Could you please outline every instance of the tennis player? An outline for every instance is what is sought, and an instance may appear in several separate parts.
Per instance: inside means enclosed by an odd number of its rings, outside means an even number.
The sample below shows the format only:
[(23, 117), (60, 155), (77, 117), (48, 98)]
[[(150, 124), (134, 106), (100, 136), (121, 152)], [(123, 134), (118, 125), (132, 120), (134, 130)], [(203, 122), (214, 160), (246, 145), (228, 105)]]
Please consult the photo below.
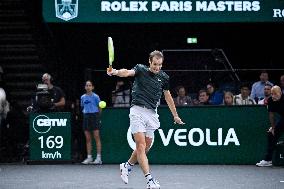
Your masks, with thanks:
[(122, 69), (108, 69), (107, 74), (111, 76), (114, 75), (120, 77), (135, 77), (135, 79), (132, 90), (132, 99), (129, 117), (130, 119), (130, 126), (136, 145), (136, 150), (134, 150), (128, 161), (124, 163), (120, 164), (121, 177), (124, 183), (128, 184), (128, 177), (131, 170), (135, 163), (138, 162), (145, 176), (147, 184), (147, 189), (156, 189), (161, 187), (157, 180), (152, 177), (146, 153), (148, 152), (154, 135), (154, 131), (160, 127), (160, 123), (158, 118), (157, 109), (163, 92), (164, 93), (165, 99), (173, 116), (174, 122), (178, 124), (185, 124), (178, 115), (173, 99), (169, 90), (169, 76), (161, 70), (164, 57), (160, 51), (152, 51), (149, 56), (149, 61), (150, 67), (138, 63), (132, 70)]

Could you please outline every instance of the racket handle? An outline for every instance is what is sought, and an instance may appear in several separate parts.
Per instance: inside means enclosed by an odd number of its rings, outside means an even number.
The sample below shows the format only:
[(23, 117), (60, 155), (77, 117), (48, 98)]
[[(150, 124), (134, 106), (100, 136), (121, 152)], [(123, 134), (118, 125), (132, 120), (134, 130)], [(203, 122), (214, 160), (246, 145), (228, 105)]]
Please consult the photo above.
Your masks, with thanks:
[(111, 66), (110, 64), (108, 69), (110, 73), (112, 70), (112, 65)]

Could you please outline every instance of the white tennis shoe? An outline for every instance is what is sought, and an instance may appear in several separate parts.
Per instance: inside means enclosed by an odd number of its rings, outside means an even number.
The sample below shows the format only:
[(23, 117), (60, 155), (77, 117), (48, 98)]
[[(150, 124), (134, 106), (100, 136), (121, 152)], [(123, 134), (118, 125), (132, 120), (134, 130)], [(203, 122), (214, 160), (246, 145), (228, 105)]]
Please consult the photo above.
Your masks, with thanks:
[(91, 164), (100, 165), (102, 165), (102, 160), (100, 158), (96, 158)]
[(158, 181), (153, 178), (149, 179), (149, 181), (147, 183), (147, 189), (160, 189), (160, 185)]
[(262, 160), (258, 163), (256, 163), (256, 166), (263, 167), (273, 166), (272, 165), (272, 161), (268, 161)]
[(84, 164), (90, 164), (93, 160), (93, 158), (87, 158), (81, 163)]
[(126, 184), (128, 184), (128, 176), (131, 170), (127, 168), (129, 167), (125, 164), (127, 163), (121, 163), (120, 166), (121, 177), (122, 181)]

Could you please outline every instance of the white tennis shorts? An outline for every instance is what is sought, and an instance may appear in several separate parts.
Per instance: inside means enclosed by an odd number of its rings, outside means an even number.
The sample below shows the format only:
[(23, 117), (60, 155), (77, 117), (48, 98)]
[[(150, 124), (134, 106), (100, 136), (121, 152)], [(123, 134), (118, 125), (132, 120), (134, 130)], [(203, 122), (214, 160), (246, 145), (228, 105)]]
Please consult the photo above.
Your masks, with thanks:
[(141, 132), (145, 133), (145, 136), (151, 138), (155, 137), (154, 136), (154, 131), (160, 127), (159, 116), (154, 110), (149, 109), (135, 105), (130, 108), (130, 112), (129, 116), (130, 120), (130, 127), (132, 134), (139, 133), (137, 132)]

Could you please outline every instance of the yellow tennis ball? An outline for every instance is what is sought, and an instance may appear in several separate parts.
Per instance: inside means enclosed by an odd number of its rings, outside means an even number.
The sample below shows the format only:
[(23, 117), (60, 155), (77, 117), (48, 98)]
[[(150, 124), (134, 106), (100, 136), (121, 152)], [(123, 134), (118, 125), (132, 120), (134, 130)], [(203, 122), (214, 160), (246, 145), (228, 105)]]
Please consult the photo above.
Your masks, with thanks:
[(105, 108), (106, 106), (106, 102), (104, 101), (100, 101), (99, 104), (100, 109), (101, 108)]

